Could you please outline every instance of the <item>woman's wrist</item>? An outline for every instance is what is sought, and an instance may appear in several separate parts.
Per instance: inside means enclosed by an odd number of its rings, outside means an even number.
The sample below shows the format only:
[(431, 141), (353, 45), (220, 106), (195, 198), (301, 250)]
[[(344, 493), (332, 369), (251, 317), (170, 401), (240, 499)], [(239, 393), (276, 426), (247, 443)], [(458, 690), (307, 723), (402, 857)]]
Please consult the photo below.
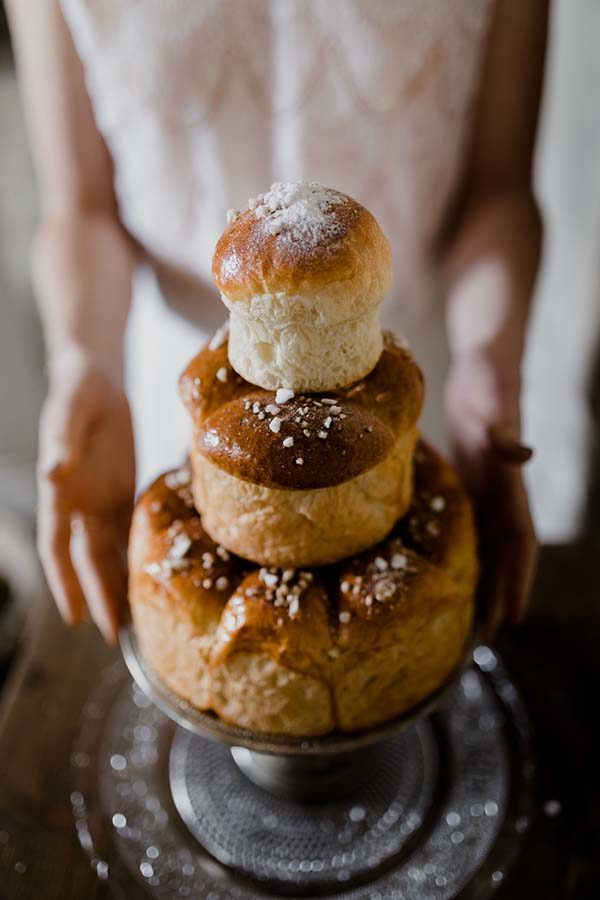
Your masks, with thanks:
[(446, 404), (449, 415), (455, 419), (462, 416), (477, 421), (481, 428), (500, 428), (512, 431), (517, 438), (520, 430), (521, 362), (519, 357), (501, 357), (485, 350), (463, 354), (455, 355), (452, 359), (448, 375), (446, 390)]
[(131, 282), (134, 260), (130, 244), (118, 222), (109, 216), (82, 213), (78, 215), (47, 217), (40, 223), (33, 248), (32, 270), (45, 338), (48, 374), (51, 380), (78, 377), (87, 372), (93, 372), (117, 385), (123, 384), (123, 354), (124, 334), (131, 297)]
[(124, 368), (122, 348), (109, 351), (105, 349), (100, 353), (97, 348), (88, 346), (81, 341), (69, 340), (64, 340), (47, 347), (46, 368), (50, 385), (69, 384), (76, 383), (91, 377), (100, 378), (111, 384), (116, 388), (122, 389), (124, 381)]

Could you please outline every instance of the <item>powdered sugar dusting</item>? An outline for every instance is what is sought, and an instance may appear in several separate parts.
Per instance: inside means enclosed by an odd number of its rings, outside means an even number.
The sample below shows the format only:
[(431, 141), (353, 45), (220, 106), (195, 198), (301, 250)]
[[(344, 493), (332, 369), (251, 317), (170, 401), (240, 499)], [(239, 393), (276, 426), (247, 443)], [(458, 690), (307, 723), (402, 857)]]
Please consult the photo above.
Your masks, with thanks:
[(334, 239), (341, 233), (340, 224), (332, 213), (338, 207), (348, 203), (347, 198), (333, 190), (321, 187), (317, 182), (275, 182), (269, 191), (249, 200), (248, 206), (258, 220), (263, 220), (265, 232), (272, 235), (280, 235), (282, 240), (289, 240), (312, 248), (320, 243)]

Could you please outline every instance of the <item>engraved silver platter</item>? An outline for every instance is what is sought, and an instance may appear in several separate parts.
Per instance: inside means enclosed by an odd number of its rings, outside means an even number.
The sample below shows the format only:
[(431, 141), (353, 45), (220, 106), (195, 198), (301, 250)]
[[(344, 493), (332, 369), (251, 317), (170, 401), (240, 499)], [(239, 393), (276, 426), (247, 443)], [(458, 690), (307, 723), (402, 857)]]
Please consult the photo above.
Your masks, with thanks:
[(132, 686), (122, 663), (108, 670), (85, 708), (81, 733), (73, 754), (73, 810), (79, 837), (100, 877), (109, 879), (117, 897), (210, 900), (327, 896), (351, 900), (485, 900), (505, 882), (531, 820), (533, 775), (528, 722), (517, 690), (496, 653), (484, 644), (476, 647), (459, 673), (415, 711), (369, 733), (292, 741), (239, 731), (183, 704), (143, 665), (130, 630), (123, 634), (123, 653), (136, 681)]

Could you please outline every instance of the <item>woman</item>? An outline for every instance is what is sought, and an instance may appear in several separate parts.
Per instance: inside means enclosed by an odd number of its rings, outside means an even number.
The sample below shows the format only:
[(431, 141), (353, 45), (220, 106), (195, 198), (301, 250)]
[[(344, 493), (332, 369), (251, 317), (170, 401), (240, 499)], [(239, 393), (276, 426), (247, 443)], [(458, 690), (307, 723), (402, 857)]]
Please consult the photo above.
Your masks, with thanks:
[(504, 617), (517, 622), (525, 611), (535, 563), (536, 545), (521, 468), (532, 452), (520, 442), (520, 371), (529, 306), (539, 258), (541, 225), (531, 186), (531, 163), (542, 74), (547, 15), (546, 0), (517, 4), (496, 0), (304, 0), (183, 0), (135, 2), (128, 0), (8, 0), (9, 11), (40, 194), (40, 219), (33, 255), (33, 273), (46, 336), (49, 390), (40, 425), (39, 490), (39, 549), (51, 590), (67, 623), (80, 622), (87, 605), (105, 638), (114, 640), (126, 591), (125, 542), (135, 483), (133, 430), (124, 383), (124, 335), (133, 293), (135, 303), (130, 330), (130, 389), (144, 471), (173, 462), (173, 453), (184, 445), (171, 381), (223, 312), (209, 282), (210, 256), (226, 210), (277, 180), (309, 178), (351, 194), (374, 212), (390, 238), (396, 264), (395, 285), (385, 313), (386, 322), (408, 337), (427, 377), (429, 396), (424, 430), (439, 441), (443, 404), (452, 451), (477, 504), (484, 566), (482, 585), (491, 631)]

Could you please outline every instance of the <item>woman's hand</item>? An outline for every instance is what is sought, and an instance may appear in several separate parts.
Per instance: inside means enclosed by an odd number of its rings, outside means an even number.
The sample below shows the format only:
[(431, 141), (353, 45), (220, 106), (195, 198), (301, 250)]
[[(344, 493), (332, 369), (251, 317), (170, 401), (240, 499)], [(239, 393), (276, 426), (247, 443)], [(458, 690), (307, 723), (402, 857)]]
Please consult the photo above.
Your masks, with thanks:
[(51, 372), (49, 393), (41, 416), (38, 472), (39, 488), (38, 526), (38, 548), (48, 583), (64, 620), (71, 625), (83, 619), (86, 605), (105, 639), (114, 643), (126, 594), (126, 544), (134, 493), (134, 448), (130, 411), (123, 388), (110, 372), (84, 358), (66, 360), (66, 355), (57, 371)]
[(451, 368), (446, 387), (446, 408), (451, 442), (456, 463), (474, 502), (480, 543), (479, 551), (482, 568), (479, 589), (480, 601), (483, 605), (484, 633), (489, 638), (504, 619), (516, 624), (524, 617), (535, 572), (538, 548), (521, 468), (532, 457), (532, 451), (520, 442), (519, 388), (518, 379), (502, 377), (484, 355), (456, 359)]
[(81, 63), (58, 0), (36, 4), (31, 0), (6, 0), (38, 191), (40, 219), (34, 243), (31, 269), (44, 332), (50, 388), (40, 424), (38, 546), (48, 581), (64, 619), (72, 624), (82, 619), (86, 604), (106, 639), (114, 640), (126, 585), (125, 544), (134, 491), (134, 454), (130, 414), (121, 381), (124, 333), (131, 299), (131, 282), (138, 251), (120, 221), (111, 155), (97, 127)]

